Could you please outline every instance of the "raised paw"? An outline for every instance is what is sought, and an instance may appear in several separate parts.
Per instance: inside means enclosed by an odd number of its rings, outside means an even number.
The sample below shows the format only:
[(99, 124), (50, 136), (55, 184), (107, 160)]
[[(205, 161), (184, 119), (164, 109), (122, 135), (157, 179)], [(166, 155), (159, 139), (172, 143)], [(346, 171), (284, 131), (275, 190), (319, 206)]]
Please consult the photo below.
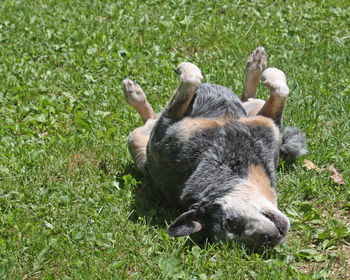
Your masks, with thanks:
[(252, 72), (252, 74), (260, 75), (265, 69), (267, 65), (267, 56), (265, 50), (262, 46), (260, 46), (256, 48), (249, 57), (247, 61), (246, 68), (246, 72)]
[(284, 73), (280, 70), (276, 68), (267, 68), (262, 74), (261, 79), (263, 83), (269, 90), (271, 94), (276, 96), (283, 97), (288, 97), (289, 93), (289, 89), (286, 82), (286, 77)]
[(144, 104), (147, 101), (146, 96), (141, 87), (134, 81), (128, 78), (123, 79), (124, 93), (124, 97), (127, 103), (131, 105), (132, 106)]
[(148, 102), (145, 94), (140, 86), (134, 81), (128, 78), (127, 78), (123, 80), (124, 92), (124, 97), (127, 103), (134, 107), (136, 111), (140, 114), (144, 122), (145, 122), (150, 119), (157, 119), (157, 116)]
[(243, 92), (241, 99), (244, 103), (245, 102), (250, 98), (256, 98), (256, 93), (259, 81), (261, 74), (264, 70), (266, 68), (267, 62), (267, 58), (264, 47), (259, 46), (259, 47), (255, 49), (249, 57), (247, 61), (245, 71), (246, 69), (246, 77)]
[(200, 70), (195, 64), (187, 62), (182, 62), (176, 67), (175, 72), (179, 75), (182, 82), (186, 82), (196, 84), (194, 85), (199, 86), (203, 78), (203, 77)]

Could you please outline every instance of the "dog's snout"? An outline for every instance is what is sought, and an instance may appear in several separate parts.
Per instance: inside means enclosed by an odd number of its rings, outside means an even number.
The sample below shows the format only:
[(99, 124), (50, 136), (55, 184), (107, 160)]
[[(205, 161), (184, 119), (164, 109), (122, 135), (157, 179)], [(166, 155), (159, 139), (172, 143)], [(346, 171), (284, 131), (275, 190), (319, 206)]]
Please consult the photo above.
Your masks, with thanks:
[(285, 236), (285, 235), (289, 229), (289, 222), (288, 218), (284, 215), (282, 214), (278, 214), (270, 212), (266, 212), (268, 213), (264, 213), (264, 216), (268, 218), (269, 220), (273, 222), (278, 230), (279, 233), (282, 237)]

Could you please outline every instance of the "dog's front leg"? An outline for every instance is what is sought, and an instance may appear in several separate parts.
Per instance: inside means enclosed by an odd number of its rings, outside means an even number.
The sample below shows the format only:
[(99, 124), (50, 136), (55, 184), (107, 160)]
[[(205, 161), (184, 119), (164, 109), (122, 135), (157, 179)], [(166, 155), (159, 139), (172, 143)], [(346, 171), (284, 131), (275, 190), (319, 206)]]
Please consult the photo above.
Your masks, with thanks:
[(148, 142), (153, 128), (155, 124), (157, 117), (148, 101), (144, 92), (140, 86), (136, 82), (127, 78), (123, 80), (124, 90), (124, 95), (125, 101), (133, 107), (140, 114), (142, 118), (145, 123), (143, 126), (137, 128), (129, 135), (128, 142), (129, 146), (129, 150), (134, 161), (137, 167), (141, 172), (146, 173), (147, 155), (146, 151)]
[(150, 104), (149, 104), (145, 94), (141, 87), (134, 81), (128, 78), (127, 78), (123, 80), (124, 90), (124, 97), (125, 101), (133, 107), (141, 116), (144, 122), (147, 122), (147, 120), (152, 119), (154, 120), (157, 119), (157, 115), (154, 112)]
[(176, 73), (179, 74), (181, 81), (170, 101), (164, 110), (162, 115), (171, 119), (180, 120), (184, 115), (194, 95), (201, 84), (203, 77), (199, 68), (195, 65), (191, 63), (187, 62), (182, 62), (176, 69)]

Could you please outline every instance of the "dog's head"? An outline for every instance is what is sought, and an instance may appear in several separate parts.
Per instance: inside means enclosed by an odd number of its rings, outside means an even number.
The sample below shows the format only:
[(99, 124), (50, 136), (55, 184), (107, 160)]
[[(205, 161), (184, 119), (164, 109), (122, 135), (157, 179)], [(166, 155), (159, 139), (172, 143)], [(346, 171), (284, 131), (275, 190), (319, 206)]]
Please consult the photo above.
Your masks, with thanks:
[(210, 201), (206, 200), (201, 201), (192, 205), (190, 209), (178, 217), (169, 227), (167, 231), (169, 235), (177, 237), (187, 235), (201, 231), (207, 237), (211, 240), (231, 241), (235, 241), (243, 243), (247, 246), (256, 248), (267, 247), (273, 247), (283, 239), (289, 229), (289, 219), (277, 207), (276, 193), (269, 178), (262, 167), (258, 166), (250, 166), (247, 179), (241, 180), (233, 187), (231, 191), (221, 196)]

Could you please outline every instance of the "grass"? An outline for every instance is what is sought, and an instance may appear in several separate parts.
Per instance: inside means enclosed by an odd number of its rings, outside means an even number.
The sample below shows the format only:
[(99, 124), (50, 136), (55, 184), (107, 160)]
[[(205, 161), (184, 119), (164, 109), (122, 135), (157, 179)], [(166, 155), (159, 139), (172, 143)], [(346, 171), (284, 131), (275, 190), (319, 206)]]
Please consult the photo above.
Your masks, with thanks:
[[(161, 1), (3, 0), (0, 7), (0, 279), (306, 279), (346, 279), (350, 278), (349, 215), (350, 137), (350, 23), (350, 10), (347, 1), (214, 1)], [(291, 218), (291, 230), (285, 242), (269, 252), (254, 254), (236, 246), (209, 244), (201, 248), (188, 238), (171, 238), (165, 234), (166, 225), (173, 217), (152, 192), (151, 182), (137, 173), (127, 150), (127, 135), (141, 123), (141, 118), (123, 101), (121, 81), (127, 76), (136, 79), (148, 95), (149, 100), (156, 111), (160, 111), (170, 97), (178, 82), (173, 70), (180, 61), (194, 61), (201, 69), (207, 82), (222, 84), (240, 93), (243, 87), (245, 61), (252, 50), (262, 44), (268, 52), (270, 66), (278, 67), (286, 73), (291, 91), (285, 114), (285, 125), (298, 126), (307, 133), (309, 153), (305, 158), (324, 168), (333, 165), (343, 175), (346, 185), (339, 185), (332, 181), (328, 171), (304, 170), (302, 158), (288, 168), (283, 161), (278, 173), (279, 207)], [(260, 96), (267, 98), (267, 92), (260, 86)]]

